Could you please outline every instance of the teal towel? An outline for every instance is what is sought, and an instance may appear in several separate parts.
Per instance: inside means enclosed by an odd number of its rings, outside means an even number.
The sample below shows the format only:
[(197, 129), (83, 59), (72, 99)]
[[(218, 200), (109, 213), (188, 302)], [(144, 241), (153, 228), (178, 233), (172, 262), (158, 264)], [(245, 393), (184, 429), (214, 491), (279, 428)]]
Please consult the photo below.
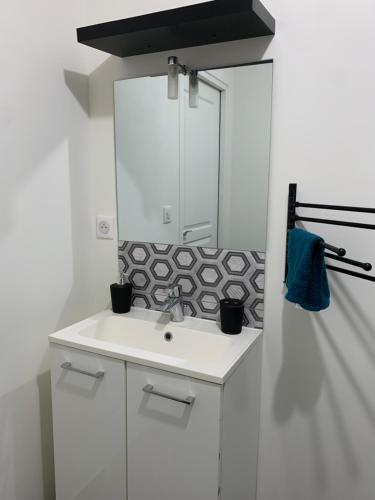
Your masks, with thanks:
[(295, 229), (289, 231), (288, 237), (288, 254), (287, 258), (288, 266), (288, 271), (286, 283), (288, 290), (286, 297), (288, 301), (299, 304), (304, 309), (310, 311), (319, 311), (328, 308), (330, 303), (330, 294), (325, 263), (324, 254), (323, 239), (316, 235), (301, 229)]

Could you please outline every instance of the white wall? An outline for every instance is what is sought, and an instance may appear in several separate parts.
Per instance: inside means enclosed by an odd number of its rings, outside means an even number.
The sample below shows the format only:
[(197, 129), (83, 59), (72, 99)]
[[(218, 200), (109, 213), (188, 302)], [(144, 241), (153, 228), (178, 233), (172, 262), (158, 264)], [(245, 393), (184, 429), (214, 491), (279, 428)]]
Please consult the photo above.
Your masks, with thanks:
[(103, 2), (103, 0), (86, 0), (88, 4), (85, 14), (85, 23), (88, 25), (99, 23), (108, 22), (113, 20), (142, 15), (162, 10), (166, 10), (189, 5), (203, 3), (210, 0), (177, 0), (161, 0), (163, 1), (155, 0), (138, 0), (134, 1), (118, 0), (112, 0)]
[(0, 150), (1, 166), (0, 195), (1, 230), (0, 239), (0, 448), (0, 500), (37, 500), (54, 499), (50, 390), (47, 334), (90, 313), (90, 277), (91, 273), (90, 250), (92, 211), (90, 206), (88, 178), (81, 153), (86, 149), (85, 134), (88, 118), (88, 87), (82, 61), (82, 53), (75, 41), (74, 28), (81, 23), (79, 4), (72, 0), (63, 3), (40, 0), (29, 1), (3, 2), (0, 20), (1, 55), (0, 104)]
[[(259, 500), (373, 500), (375, 487), (375, 393), (372, 386), (375, 374), (375, 338), (374, 283), (331, 273), (332, 307), (322, 314), (306, 314), (286, 304), (282, 298), (283, 247), (287, 181), (299, 182), (300, 200), (355, 205), (374, 206), (375, 158), (374, 121), (375, 101), (373, 95), (375, 72), (369, 62), (375, 47), (373, 24), (375, 5), (371, 0), (361, 1), (360, 12), (351, 2), (302, 2), (273, 0), (267, 2), (279, 21), (272, 52), (275, 58), (273, 131), (271, 168), (272, 176), (266, 288), (262, 428), (259, 479)], [(373, 232), (329, 226), (308, 225), (311, 229), (320, 233), (331, 243), (346, 247), (353, 258), (374, 261), (375, 238)], [(358, 216), (357, 220), (374, 221), (374, 217)], [(347, 214), (333, 213), (329, 216), (348, 218)]]
[[(295, 309), (283, 301), (283, 279), (287, 186), (290, 181), (299, 182), (301, 199), (314, 202), (374, 205), (373, 189), (375, 177), (374, 107), (375, 71), (371, 63), (375, 46), (373, 24), (375, 5), (372, 0), (364, 0), (359, 7), (351, 2), (298, 2), (294, 0), (264, 0), (278, 21), (277, 34), (273, 41), (260, 39), (175, 51), (186, 64), (203, 67), (246, 62), (275, 57), (271, 174), (267, 263), (262, 424), (258, 494), (258, 500), (372, 500), (375, 487), (375, 394), (373, 389), (375, 354), (374, 284), (348, 277), (329, 274), (333, 296), (331, 309), (321, 314), (308, 314)], [(87, 49), (91, 88), (91, 101), (93, 114), (91, 148), (93, 174), (96, 178), (95, 195), (96, 210), (115, 210), (112, 80), (118, 78), (156, 74), (165, 68), (167, 53), (120, 60)], [(374, 261), (375, 238), (368, 232), (335, 227), (314, 228), (331, 243), (348, 247), (351, 257)], [(115, 241), (107, 245), (94, 242), (95, 253), (97, 309), (108, 304), (107, 286), (117, 270)], [(110, 2), (88, 2), (88, 17), (110, 16)], [(150, 2), (123, 3), (123, 17), (148, 10)], [(170, 1), (159, 0), (152, 2), (152, 10), (170, 6)]]

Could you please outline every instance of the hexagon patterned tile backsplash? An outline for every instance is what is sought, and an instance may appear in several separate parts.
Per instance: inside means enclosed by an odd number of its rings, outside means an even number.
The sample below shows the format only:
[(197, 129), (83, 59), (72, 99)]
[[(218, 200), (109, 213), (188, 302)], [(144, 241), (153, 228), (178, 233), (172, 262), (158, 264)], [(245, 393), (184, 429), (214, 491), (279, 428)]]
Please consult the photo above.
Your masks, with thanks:
[(186, 315), (198, 317), (216, 321), (219, 315), (219, 300), (226, 297), (242, 299), (245, 303), (245, 325), (257, 328), (263, 328), (264, 280), (265, 254), (260, 252), (243, 252), (215, 249), (176, 246), (163, 244), (151, 244), (120, 241), (119, 252), (120, 271), (125, 272), (134, 286), (133, 305), (153, 309), (160, 310), (166, 297), (166, 290), (170, 283), (178, 283), (182, 286)]

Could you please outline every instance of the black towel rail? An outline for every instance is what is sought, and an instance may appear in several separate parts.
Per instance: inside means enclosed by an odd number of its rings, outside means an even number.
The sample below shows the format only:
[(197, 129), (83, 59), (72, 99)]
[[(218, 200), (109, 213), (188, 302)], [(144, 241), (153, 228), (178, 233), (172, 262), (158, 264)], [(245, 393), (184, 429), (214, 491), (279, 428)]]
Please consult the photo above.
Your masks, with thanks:
[(344, 263), (357, 267), (361, 268), (366, 271), (368, 272), (372, 270), (372, 265), (369, 263), (363, 263), (355, 260), (337, 256), (332, 254), (326, 253), (325, 252), (325, 257)]
[(296, 202), (295, 205), (296, 207), (311, 208), (320, 209), (324, 209), (340, 211), (345, 211), (363, 213), (370, 213), (375, 214), (375, 208), (355, 207), (335, 205), (320, 204), (316, 204)]
[(325, 267), (329, 270), (341, 273), (369, 281), (375, 282), (375, 276), (371, 276), (346, 269), (334, 266), (328, 265)]
[(325, 219), (306, 217), (301, 217), (296, 215), (295, 217), (295, 221), (302, 221), (318, 223), (325, 224), (343, 226), (347, 227), (351, 227), (365, 229), (375, 230), (375, 225), (360, 223), (344, 221)]
[(343, 248), (339, 248), (326, 243), (322, 243), (322, 244), (324, 248), (333, 252), (337, 254), (338, 256), (343, 257), (346, 255), (346, 250)]
[[(295, 228), (296, 222), (300, 221), (349, 227), (372, 230), (375, 230), (375, 225), (348, 221), (299, 216), (296, 212), (296, 208), (306, 208), (330, 210), (343, 211), (350, 212), (375, 214), (375, 208), (355, 207), (336, 205), (305, 203), (297, 202), (297, 183), (289, 184), (288, 210), (287, 229), (287, 234), (291, 229)], [(351, 259), (345, 258), (346, 250), (326, 243), (322, 243), (325, 249), (334, 254), (325, 252), (325, 257), (350, 265), (360, 268), (368, 272), (372, 270), (372, 264), (366, 263)], [(347, 269), (327, 264), (326, 268), (330, 270), (370, 281), (375, 282), (375, 276), (371, 276)], [(285, 280), (287, 275), (288, 233), (287, 236), (286, 247)]]

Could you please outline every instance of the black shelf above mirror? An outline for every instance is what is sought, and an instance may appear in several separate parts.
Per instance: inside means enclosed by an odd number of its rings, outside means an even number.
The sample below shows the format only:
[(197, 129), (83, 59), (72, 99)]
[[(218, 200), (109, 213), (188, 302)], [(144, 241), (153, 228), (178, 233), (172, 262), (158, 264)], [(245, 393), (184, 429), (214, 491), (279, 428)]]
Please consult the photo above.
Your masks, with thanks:
[(273, 35), (275, 31), (275, 20), (259, 0), (212, 0), (207, 2), (145, 15), (78, 28), (77, 33), (78, 42), (119, 57), (125, 57), (216, 43)]

